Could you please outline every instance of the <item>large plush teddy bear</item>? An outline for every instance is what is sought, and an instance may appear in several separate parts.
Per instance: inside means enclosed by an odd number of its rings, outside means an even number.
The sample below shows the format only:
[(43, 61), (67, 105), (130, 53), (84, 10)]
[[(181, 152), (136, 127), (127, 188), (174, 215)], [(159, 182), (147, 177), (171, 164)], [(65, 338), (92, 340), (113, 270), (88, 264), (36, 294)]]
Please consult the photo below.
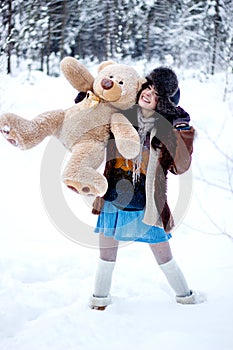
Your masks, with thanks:
[(104, 159), (106, 145), (111, 131), (113, 133), (119, 152), (127, 159), (135, 158), (138, 154), (140, 149), (139, 137), (135, 129), (120, 111), (128, 109), (134, 105), (137, 94), (141, 87), (140, 77), (132, 67), (107, 61), (102, 63), (99, 67), (97, 75), (95, 79), (89, 72), (78, 60), (68, 57), (60, 65), (66, 77), (78, 91), (84, 91), (91, 90), (83, 101), (65, 110), (54, 110), (40, 114), (31, 121), (10, 113), (3, 114), (0, 118), (0, 130), (5, 138), (14, 145), (22, 149), (28, 149), (38, 144), (47, 136), (52, 135), (58, 138), (71, 153), (71, 156), (62, 175), (62, 179), (67, 186), (81, 194), (88, 195), (102, 196), (106, 192), (108, 184), (106, 178), (97, 171)]

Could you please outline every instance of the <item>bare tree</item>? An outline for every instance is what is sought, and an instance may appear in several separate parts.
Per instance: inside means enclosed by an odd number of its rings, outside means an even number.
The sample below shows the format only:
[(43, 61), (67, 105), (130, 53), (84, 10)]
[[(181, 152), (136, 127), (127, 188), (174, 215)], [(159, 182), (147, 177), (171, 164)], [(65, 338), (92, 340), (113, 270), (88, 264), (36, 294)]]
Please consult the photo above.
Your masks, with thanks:
[[(195, 177), (196, 181), (200, 181), (206, 189), (204, 195), (201, 193), (197, 195), (199, 208), (202, 214), (208, 221), (211, 227), (214, 229), (215, 233), (210, 231), (206, 232), (196, 227), (189, 227), (197, 231), (210, 234), (221, 234), (233, 241), (233, 232), (231, 222), (232, 220), (229, 214), (233, 206), (233, 153), (227, 148), (225, 151), (219, 142), (210, 137), (206, 131), (202, 130), (208, 142), (212, 147), (214, 156), (213, 159), (215, 160), (217, 169), (221, 169), (219, 176), (215, 175), (219, 172), (203, 171), (199, 168), (199, 175)], [(206, 201), (207, 190), (211, 193), (214, 198), (213, 207), (215, 208), (215, 212), (213, 212)], [(223, 132), (220, 128), (218, 136), (216, 139), (221, 138)], [(202, 221), (199, 218), (198, 222)], [(212, 202), (209, 198), (208, 201)], [(227, 120), (225, 120), (226, 124)]]

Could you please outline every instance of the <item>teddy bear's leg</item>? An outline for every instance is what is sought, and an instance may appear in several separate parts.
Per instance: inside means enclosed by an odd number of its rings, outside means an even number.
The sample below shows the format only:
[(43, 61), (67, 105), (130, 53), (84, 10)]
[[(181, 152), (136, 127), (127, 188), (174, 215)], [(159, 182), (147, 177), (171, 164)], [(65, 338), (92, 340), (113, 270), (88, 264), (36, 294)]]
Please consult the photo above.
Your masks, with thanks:
[(64, 182), (68, 187), (82, 195), (86, 195), (103, 196), (107, 190), (108, 185), (105, 177), (96, 170), (101, 166), (101, 165), (104, 160), (105, 151), (105, 147), (104, 142), (91, 141), (87, 141), (75, 145), (72, 149), (72, 154), (70, 159), (65, 169), (62, 177)]
[(54, 134), (55, 135), (58, 131), (61, 125), (64, 118), (64, 111), (60, 110), (53, 111), (41, 114), (32, 120), (28, 120), (21, 117), (15, 114), (10, 113), (4, 114), (0, 117), (0, 131), (6, 139), (8, 141), (12, 144), (22, 149), (28, 149), (33, 147), (40, 143), (46, 136)]
[(140, 141), (139, 136), (136, 130), (129, 121), (123, 114), (119, 113), (115, 113), (112, 115), (111, 122), (111, 130), (114, 135), (116, 143), (117, 148), (121, 155), (127, 159), (132, 159), (138, 156), (138, 155), (140, 151)]

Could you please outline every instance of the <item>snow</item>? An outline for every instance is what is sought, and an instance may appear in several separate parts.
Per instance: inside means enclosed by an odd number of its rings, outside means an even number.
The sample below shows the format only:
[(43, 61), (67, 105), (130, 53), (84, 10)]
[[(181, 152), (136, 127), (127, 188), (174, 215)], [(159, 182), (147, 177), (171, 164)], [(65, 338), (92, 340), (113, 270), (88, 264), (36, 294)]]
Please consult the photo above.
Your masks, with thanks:
[[(65, 220), (65, 229), (53, 222), (43, 192), (47, 185), (41, 187), (41, 165), (50, 144), (49, 138), (32, 150), (21, 152), (0, 138), (1, 169), (0, 182), (1, 240), (0, 251), (0, 350), (69, 350), (78, 349), (93, 350), (122, 349), (205, 350), (231, 350), (233, 346), (232, 327), (233, 295), (233, 248), (231, 219), (232, 211), (232, 191), (222, 190), (219, 186), (229, 187), (230, 175), (228, 170), (230, 165), (211, 140), (215, 142), (232, 159), (231, 149), (232, 111), (233, 100), (230, 94), (223, 103), (224, 76), (221, 72), (201, 83), (193, 71), (180, 72), (181, 99), (180, 103), (191, 115), (193, 124), (197, 130), (191, 177), (192, 183), (192, 194), (184, 218), (173, 233), (171, 244), (174, 256), (187, 278), (190, 288), (205, 292), (208, 299), (204, 304), (184, 306), (176, 303), (173, 294), (146, 244), (123, 244), (119, 251), (112, 287), (112, 304), (103, 312), (89, 310), (88, 300), (92, 290), (98, 256), (97, 237), (92, 232), (96, 219), (90, 212), (90, 202), (63, 187), (59, 189), (65, 198), (64, 212), (70, 215), (77, 237), (67, 237)], [(20, 71), (13, 77), (0, 75), (0, 113), (13, 112), (30, 119), (43, 111), (69, 107), (72, 103), (76, 93), (63, 78), (50, 78), (40, 72), (32, 71), (29, 80), (27, 71)], [(178, 189), (184, 183), (175, 176), (169, 176), (170, 201), (174, 209), (177, 203)], [(55, 197), (53, 206), (62, 210), (58, 203)], [(221, 233), (221, 229), (230, 234), (231, 238)], [(203, 180), (219, 185), (212, 187)], [(52, 184), (48, 173), (48, 187)]]

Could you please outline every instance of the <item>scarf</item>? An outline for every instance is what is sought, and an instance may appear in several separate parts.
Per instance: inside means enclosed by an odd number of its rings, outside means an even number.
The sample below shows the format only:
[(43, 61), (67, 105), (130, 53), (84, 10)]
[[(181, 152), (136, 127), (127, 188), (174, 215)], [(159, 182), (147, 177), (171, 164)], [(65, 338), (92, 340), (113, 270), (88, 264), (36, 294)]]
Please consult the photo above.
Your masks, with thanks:
[[(156, 206), (154, 197), (155, 195), (154, 190), (155, 186), (154, 186), (156, 167), (158, 166), (158, 162), (160, 153), (160, 149), (153, 150), (155, 149), (150, 146), (150, 152), (147, 170), (146, 181), (146, 207), (144, 216), (143, 221), (145, 224), (158, 226), (163, 227), (162, 221), (160, 215)], [(156, 128), (155, 124), (157, 119), (155, 115), (149, 118), (144, 118), (141, 108), (138, 108), (137, 116), (138, 122), (138, 135), (139, 133), (141, 147), (140, 148), (140, 152), (137, 158), (134, 159), (133, 166), (133, 184), (139, 179), (140, 173), (140, 166), (142, 158), (142, 148), (146, 138), (147, 133), (150, 132), (150, 144), (152, 139), (156, 134)]]
[[(151, 226), (158, 226), (162, 228), (163, 228), (163, 225), (161, 217), (156, 205), (155, 200), (155, 176), (157, 165), (158, 167), (159, 158), (161, 150), (158, 147), (156, 150), (152, 147), (150, 147), (150, 152), (148, 165), (147, 169), (146, 180), (146, 203), (145, 212), (143, 220), (144, 223)], [(156, 128), (154, 127), (151, 132), (150, 139), (150, 143), (152, 139), (156, 134)]]
[(142, 153), (144, 142), (145, 142), (147, 133), (151, 131), (153, 128), (155, 124), (155, 119), (153, 116), (149, 118), (145, 118), (143, 115), (142, 110), (140, 107), (137, 110), (137, 114), (138, 132), (140, 140), (140, 150), (139, 154), (133, 161), (133, 184), (139, 180), (140, 174), (140, 169), (142, 158)]

